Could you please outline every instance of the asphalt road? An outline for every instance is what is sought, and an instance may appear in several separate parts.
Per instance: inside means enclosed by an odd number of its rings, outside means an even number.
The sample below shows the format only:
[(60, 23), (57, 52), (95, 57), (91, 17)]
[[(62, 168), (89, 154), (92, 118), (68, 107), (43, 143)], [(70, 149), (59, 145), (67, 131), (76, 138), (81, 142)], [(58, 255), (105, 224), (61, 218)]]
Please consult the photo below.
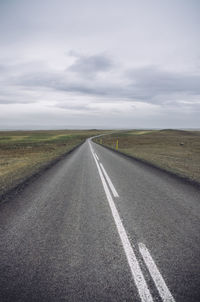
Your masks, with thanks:
[(200, 302), (200, 190), (163, 172), (124, 157), (93, 143), (88, 141), (25, 187), (21, 193), (11, 196), (7, 201), (0, 204), (0, 301), (18, 302), (49, 301), (132, 301), (196, 302)]

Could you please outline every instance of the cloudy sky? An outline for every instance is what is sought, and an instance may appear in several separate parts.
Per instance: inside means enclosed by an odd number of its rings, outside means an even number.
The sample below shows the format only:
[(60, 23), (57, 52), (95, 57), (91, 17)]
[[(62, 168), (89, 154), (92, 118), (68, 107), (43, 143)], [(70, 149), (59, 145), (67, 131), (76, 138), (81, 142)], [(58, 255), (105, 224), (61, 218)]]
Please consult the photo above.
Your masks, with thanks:
[(200, 0), (55, 0), (0, 0), (0, 129), (106, 128), (200, 128)]

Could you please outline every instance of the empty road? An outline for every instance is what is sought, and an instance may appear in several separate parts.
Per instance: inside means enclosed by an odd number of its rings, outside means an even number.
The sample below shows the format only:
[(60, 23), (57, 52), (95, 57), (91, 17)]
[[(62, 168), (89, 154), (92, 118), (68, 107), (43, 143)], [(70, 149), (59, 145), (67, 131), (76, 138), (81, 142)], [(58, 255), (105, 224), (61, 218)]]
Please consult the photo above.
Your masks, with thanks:
[(10, 197), (7, 201), (0, 203), (0, 302), (65, 301), (91, 301), (194, 302), (200, 302), (200, 190), (166, 173), (120, 155), (87, 140), (84, 144), (56, 164), (30, 183), (19, 193)]

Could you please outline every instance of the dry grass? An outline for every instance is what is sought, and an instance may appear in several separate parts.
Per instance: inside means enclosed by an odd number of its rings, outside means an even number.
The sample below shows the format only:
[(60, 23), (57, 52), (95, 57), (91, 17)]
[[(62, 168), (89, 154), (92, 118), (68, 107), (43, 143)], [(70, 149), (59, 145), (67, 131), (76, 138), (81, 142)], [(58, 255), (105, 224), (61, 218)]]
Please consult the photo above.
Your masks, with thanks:
[[(115, 148), (117, 138), (119, 142), (119, 151), (140, 159), (147, 161), (166, 170), (198, 182), (200, 183), (200, 131), (165, 130), (142, 131), (136, 130), (105, 136), (102, 143), (112, 148)], [(101, 142), (99, 138), (97, 142)]]
[(2, 194), (30, 176), (35, 173), (61, 155), (66, 153), (89, 137), (99, 134), (101, 131), (93, 130), (78, 131), (74, 130), (62, 130), (58, 131), (15, 131), (4, 131), (0, 132), (0, 194)]

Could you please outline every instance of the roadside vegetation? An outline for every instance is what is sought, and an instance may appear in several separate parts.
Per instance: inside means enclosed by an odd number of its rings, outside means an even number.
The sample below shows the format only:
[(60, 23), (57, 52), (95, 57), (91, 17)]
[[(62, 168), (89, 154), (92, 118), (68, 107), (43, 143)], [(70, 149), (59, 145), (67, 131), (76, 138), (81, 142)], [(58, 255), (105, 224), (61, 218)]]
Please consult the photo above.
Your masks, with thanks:
[(133, 131), (121, 132), (108, 135), (95, 139), (95, 141), (111, 148), (116, 149), (117, 139), (118, 141), (118, 150), (123, 153), (127, 154), (136, 158), (150, 163), (180, 176), (200, 183), (200, 131), (167, 130), (131, 130)]
[(56, 131), (51, 131), (0, 131), (0, 195), (22, 182), (28, 177), (35, 173), (39, 172), (42, 168), (46, 166), (81, 143), (89, 137), (102, 133), (102, 131), (94, 130), (84, 130), (80, 131), (76, 130), (60, 130)]

